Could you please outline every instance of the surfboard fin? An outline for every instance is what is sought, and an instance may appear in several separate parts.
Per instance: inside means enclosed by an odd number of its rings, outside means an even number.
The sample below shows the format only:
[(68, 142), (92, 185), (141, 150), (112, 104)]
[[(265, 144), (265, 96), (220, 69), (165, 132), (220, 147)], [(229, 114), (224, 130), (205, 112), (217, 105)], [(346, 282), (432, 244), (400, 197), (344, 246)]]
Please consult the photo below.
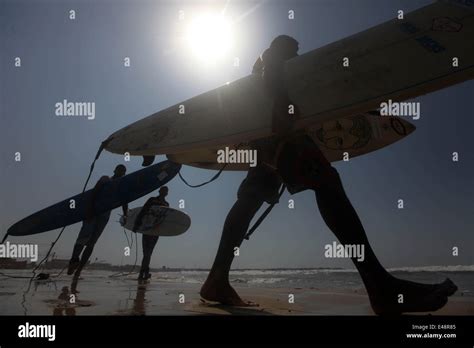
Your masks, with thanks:
[(146, 167), (150, 165), (154, 162), (155, 158), (155, 156), (143, 156), (143, 160), (142, 165), (144, 167)]

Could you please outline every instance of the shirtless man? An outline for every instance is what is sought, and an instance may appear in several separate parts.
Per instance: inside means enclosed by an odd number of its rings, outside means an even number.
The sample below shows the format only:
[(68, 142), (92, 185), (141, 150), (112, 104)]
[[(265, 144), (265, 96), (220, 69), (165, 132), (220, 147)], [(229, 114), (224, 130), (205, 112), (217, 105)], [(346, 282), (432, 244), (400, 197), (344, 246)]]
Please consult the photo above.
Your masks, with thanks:
[[(367, 290), (372, 307), (376, 314), (399, 314), (405, 312), (419, 312), (434, 311), (446, 305), (448, 297), (458, 289), (449, 278), (439, 284), (424, 284), (398, 279), (388, 273), (380, 263), (371, 247), (361, 222), (351, 203), (346, 195), (338, 173), (327, 160), (310, 137), (291, 131), (292, 121), (299, 115), (296, 104), (294, 115), (289, 114), (289, 105), (293, 105), (289, 99), (283, 79), (283, 67), (285, 61), (297, 55), (298, 42), (289, 36), (283, 35), (273, 40), (270, 46), (255, 63), (253, 73), (261, 74), (266, 86), (275, 98), (273, 113), (273, 137), (253, 142), (253, 147), (258, 150), (259, 164), (249, 170), (246, 178), (239, 187), (237, 200), (228, 214), (225, 222), (219, 247), (212, 268), (200, 292), (204, 299), (229, 305), (248, 306), (253, 304), (242, 300), (229, 283), (229, 273), (234, 256), (234, 247), (240, 246), (252, 219), (264, 202), (273, 203), (277, 201), (279, 188), (283, 182), (291, 194), (310, 189), (314, 191), (319, 210), (326, 224), (342, 244), (353, 244), (364, 245), (365, 257), (363, 261), (351, 258), (358, 271)], [(404, 303), (398, 303), (398, 294), (404, 294)]]

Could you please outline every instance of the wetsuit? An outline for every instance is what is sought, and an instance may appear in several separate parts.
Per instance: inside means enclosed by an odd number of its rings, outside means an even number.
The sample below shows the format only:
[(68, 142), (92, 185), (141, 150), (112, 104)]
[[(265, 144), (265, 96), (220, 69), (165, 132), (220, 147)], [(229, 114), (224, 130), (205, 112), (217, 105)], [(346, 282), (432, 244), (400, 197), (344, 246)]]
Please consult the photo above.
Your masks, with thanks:
[[(80, 256), (84, 249), (86, 248), (82, 256), (82, 266), (84, 266), (90, 256), (95, 245), (105, 228), (110, 218), (111, 210), (84, 220), (73, 249), (72, 257), (69, 263), (68, 274), (72, 274), (80, 264)], [(107, 176), (102, 176), (97, 183), (94, 189), (93, 195), (97, 195), (100, 191), (104, 184), (113, 179)], [(89, 203), (93, 205), (93, 202)]]

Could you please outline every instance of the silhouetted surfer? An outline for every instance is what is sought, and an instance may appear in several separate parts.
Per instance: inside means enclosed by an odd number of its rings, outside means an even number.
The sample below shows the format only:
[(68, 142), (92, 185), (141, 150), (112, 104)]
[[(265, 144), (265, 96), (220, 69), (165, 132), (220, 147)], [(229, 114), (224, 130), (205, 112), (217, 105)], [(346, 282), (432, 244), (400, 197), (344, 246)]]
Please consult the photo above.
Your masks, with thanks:
[[(148, 280), (151, 276), (149, 269), (152, 254), (159, 237), (150, 235), (142, 234), (142, 243), (143, 257), (140, 271), (138, 279), (139, 281)], [(162, 206), (169, 207), (169, 203), (165, 199), (168, 194), (168, 186), (162, 186), (159, 190), (159, 194), (157, 197), (153, 197), (149, 198), (139, 213), (135, 221), (133, 231), (137, 231), (137, 230), (142, 222), (143, 218), (152, 206)]]
[[(282, 35), (273, 40), (270, 46), (255, 63), (253, 73), (261, 74), (268, 89), (275, 97), (273, 112), (273, 129), (275, 136), (253, 142), (252, 146), (258, 150), (259, 164), (249, 170), (246, 178), (239, 187), (236, 201), (226, 218), (218, 251), (211, 270), (200, 292), (204, 299), (230, 305), (244, 306), (253, 305), (242, 300), (229, 283), (229, 273), (234, 256), (234, 247), (240, 246), (247, 231), (251, 220), (264, 202), (270, 203), (278, 201), (278, 191), (283, 182), (291, 194), (309, 189), (315, 191), (316, 199), (321, 215), (328, 226), (342, 244), (364, 245), (365, 255), (363, 261), (351, 258), (366, 287), (373, 310), (378, 314), (426, 311), (433, 311), (442, 307), (447, 301), (447, 297), (453, 294), (458, 288), (448, 279), (440, 284), (422, 284), (398, 279), (389, 274), (379, 262), (372, 250), (361, 222), (346, 194), (337, 171), (326, 159), (311, 138), (303, 134), (295, 132), (290, 133), (294, 121), (298, 116), (298, 110), (295, 106), (293, 115), (290, 111), (291, 101), (287, 93), (283, 78), (284, 61), (297, 56), (298, 42), (289, 36)], [(399, 302), (401, 293), (403, 297), (403, 303)]]
[[(114, 179), (124, 176), (126, 172), (126, 166), (119, 164), (114, 170), (114, 174), (111, 178), (107, 176), (102, 176), (96, 184), (92, 192), (90, 201), (88, 202), (86, 214), (87, 218), (84, 220), (73, 250), (67, 273), (69, 276), (75, 272), (75, 277), (79, 277), (80, 273), (92, 254), (95, 245), (106, 226), (110, 217), (111, 211), (106, 212), (99, 215), (95, 215), (94, 208), (96, 197), (100, 192), (104, 184)], [(122, 206), (124, 216), (127, 215), (128, 208), (127, 204)]]

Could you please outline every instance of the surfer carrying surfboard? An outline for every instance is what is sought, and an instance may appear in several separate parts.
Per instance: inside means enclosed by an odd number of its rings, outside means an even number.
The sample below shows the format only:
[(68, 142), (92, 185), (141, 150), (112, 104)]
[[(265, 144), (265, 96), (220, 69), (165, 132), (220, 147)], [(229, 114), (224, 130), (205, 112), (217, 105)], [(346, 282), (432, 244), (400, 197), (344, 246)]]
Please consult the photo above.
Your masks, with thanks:
[[(361, 222), (346, 194), (337, 171), (327, 160), (312, 139), (306, 135), (292, 132), (292, 123), (298, 115), (298, 109), (293, 105), (294, 113), (289, 112), (292, 103), (288, 97), (283, 78), (284, 61), (297, 56), (298, 42), (293, 38), (283, 35), (274, 39), (270, 46), (255, 63), (253, 73), (261, 74), (266, 86), (275, 99), (273, 110), (273, 132), (275, 136), (252, 142), (251, 146), (258, 151), (258, 165), (250, 168), (238, 191), (237, 200), (226, 217), (218, 250), (210, 272), (200, 292), (203, 299), (228, 305), (243, 306), (255, 305), (241, 299), (229, 283), (229, 273), (234, 256), (234, 248), (240, 246), (247, 232), (250, 222), (265, 201), (270, 204), (278, 202), (280, 186), (284, 184), (291, 194), (310, 189), (314, 191), (320, 212), (325, 222), (340, 242), (345, 245), (364, 245), (365, 254), (363, 259), (351, 258), (361, 277), (366, 288), (374, 312), (378, 314), (397, 314), (405, 312), (433, 311), (445, 306), (448, 297), (458, 289), (449, 278), (439, 284), (424, 284), (398, 279), (388, 273), (380, 263), (371, 247)], [(402, 294), (404, 301), (399, 301)]]
[[(151, 275), (149, 271), (149, 266), (151, 261), (151, 257), (154, 249), (159, 238), (159, 235), (152, 235), (142, 234), (142, 247), (143, 255), (140, 272), (139, 273), (138, 280), (141, 281), (149, 279)], [(142, 222), (143, 217), (148, 213), (151, 207), (156, 206), (162, 206), (169, 207), (169, 203), (165, 199), (168, 194), (168, 186), (162, 186), (159, 190), (159, 195), (156, 197), (152, 197), (148, 199), (138, 215), (136, 219), (134, 224), (133, 231), (137, 231), (140, 226)]]
[[(114, 174), (112, 177), (106, 176), (102, 176), (96, 184), (92, 192), (91, 198), (88, 203), (87, 208), (87, 217), (83, 222), (82, 226), (74, 246), (72, 256), (70, 260), (67, 272), (68, 276), (74, 273), (74, 277), (78, 278), (83, 268), (88, 261), (93, 251), (95, 245), (109, 221), (111, 211), (105, 212), (99, 215), (95, 215), (94, 211), (95, 199), (100, 192), (104, 184), (114, 179), (119, 178), (124, 176), (126, 172), (126, 167), (120, 163), (114, 170)], [(128, 207), (126, 203), (122, 208), (124, 216), (127, 216)]]

